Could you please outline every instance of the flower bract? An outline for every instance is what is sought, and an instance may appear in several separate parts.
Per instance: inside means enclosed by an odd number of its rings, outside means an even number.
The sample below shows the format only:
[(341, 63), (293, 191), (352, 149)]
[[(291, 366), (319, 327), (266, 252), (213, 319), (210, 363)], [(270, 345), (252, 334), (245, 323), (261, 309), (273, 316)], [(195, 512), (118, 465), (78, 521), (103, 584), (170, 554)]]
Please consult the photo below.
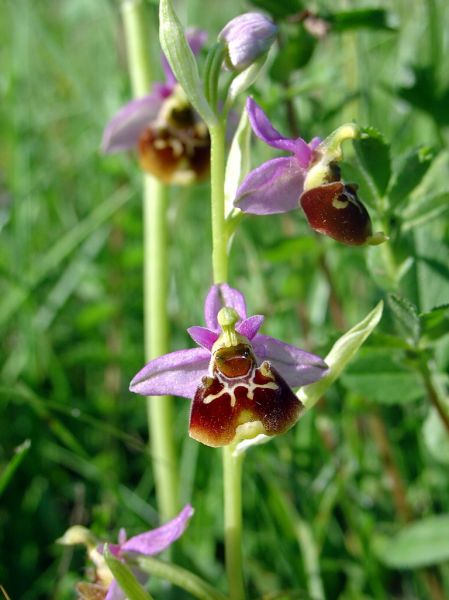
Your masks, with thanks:
[(245, 300), (241, 293), (225, 284), (212, 286), (205, 300), (204, 313), (206, 327), (196, 326), (188, 328), (188, 333), (200, 347), (173, 352), (151, 361), (133, 379), (130, 386), (131, 391), (144, 395), (176, 395), (193, 399), (190, 418), (190, 436), (207, 445), (215, 447), (227, 445), (262, 434), (271, 436), (286, 432), (298, 419), (303, 408), (292, 389), (317, 381), (325, 374), (327, 367), (321, 358), (277, 339), (258, 333), (264, 319), (261, 315), (247, 317)]
[[(131, 101), (121, 108), (106, 126), (103, 136), (102, 149), (104, 153), (113, 153), (137, 148), (142, 168), (164, 182), (184, 185), (201, 179), (208, 175), (210, 160), (210, 139), (207, 127), (193, 109), (175, 78), (166, 58), (162, 55), (162, 64), (166, 79), (165, 83), (155, 82), (149, 95)], [(205, 42), (207, 34), (199, 30), (190, 30), (185, 34), (193, 51), (196, 55)]]

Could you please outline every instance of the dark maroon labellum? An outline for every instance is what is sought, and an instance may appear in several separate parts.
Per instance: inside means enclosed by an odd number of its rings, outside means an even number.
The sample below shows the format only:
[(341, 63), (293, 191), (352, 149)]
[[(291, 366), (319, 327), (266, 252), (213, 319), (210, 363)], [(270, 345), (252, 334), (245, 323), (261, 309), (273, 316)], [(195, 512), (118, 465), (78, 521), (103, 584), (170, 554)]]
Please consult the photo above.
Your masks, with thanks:
[(288, 430), (298, 420), (302, 407), (301, 403), (288, 385), (275, 369), (267, 361), (257, 368), (254, 355), (250, 346), (242, 343), (235, 346), (219, 348), (214, 356), (213, 377), (203, 377), (203, 382), (196, 391), (192, 406), (190, 421), (190, 436), (198, 441), (213, 447), (228, 445), (234, 441), (239, 425), (257, 421), (261, 423), (264, 433), (269, 436), (279, 434)]
[(300, 198), (300, 204), (311, 227), (316, 231), (347, 245), (363, 245), (372, 234), (372, 226), (370, 217), (366, 209), (357, 196), (356, 190), (358, 186), (351, 184), (345, 184), (339, 181), (322, 185), (304, 192)]

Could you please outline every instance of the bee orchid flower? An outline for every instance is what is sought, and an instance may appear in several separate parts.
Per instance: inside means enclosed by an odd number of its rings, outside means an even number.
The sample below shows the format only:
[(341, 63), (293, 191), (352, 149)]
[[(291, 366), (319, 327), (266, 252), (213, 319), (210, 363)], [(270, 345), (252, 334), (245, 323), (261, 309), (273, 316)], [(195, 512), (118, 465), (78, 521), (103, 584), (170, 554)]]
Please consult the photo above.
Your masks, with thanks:
[(205, 300), (204, 313), (206, 327), (194, 326), (187, 330), (192, 339), (198, 344), (199, 348), (179, 350), (152, 360), (135, 376), (130, 385), (130, 390), (141, 395), (175, 395), (192, 399), (189, 433), (191, 437), (209, 446), (216, 447), (232, 444), (261, 435), (272, 436), (285, 432), (297, 422), (303, 407), (292, 389), (317, 381), (326, 373), (327, 366), (321, 358), (277, 339), (258, 333), (264, 319), (261, 315), (247, 317), (245, 298), (241, 293), (225, 284), (212, 286)]
[(342, 125), (323, 141), (319, 138), (313, 138), (309, 144), (301, 138), (292, 139), (282, 136), (273, 126), (264, 112), (251, 97), (247, 99), (247, 110), (251, 126), (257, 137), (267, 144), (277, 149), (289, 152), (290, 156), (275, 158), (264, 163), (249, 173), (243, 181), (237, 191), (234, 205), (244, 212), (259, 215), (266, 215), (291, 211), (301, 207), (312, 229), (347, 245), (379, 244), (386, 239), (382, 233), (373, 234), (371, 221), (368, 211), (357, 197), (357, 184), (346, 184), (340, 180), (340, 170), (337, 162), (342, 159), (341, 145), (344, 140), (358, 137), (358, 128), (353, 124)]
[[(185, 185), (204, 178), (209, 173), (210, 153), (210, 139), (207, 127), (190, 105), (181, 87), (178, 83), (164, 55), (161, 59), (166, 81), (154, 83), (150, 94), (131, 101), (121, 108), (107, 125), (104, 131), (101, 150), (106, 154), (137, 149), (142, 168), (164, 182)], [(206, 41), (207, 33), (196, 29), (185, 32), (187, 39), (194, 54), (198, 54)]]

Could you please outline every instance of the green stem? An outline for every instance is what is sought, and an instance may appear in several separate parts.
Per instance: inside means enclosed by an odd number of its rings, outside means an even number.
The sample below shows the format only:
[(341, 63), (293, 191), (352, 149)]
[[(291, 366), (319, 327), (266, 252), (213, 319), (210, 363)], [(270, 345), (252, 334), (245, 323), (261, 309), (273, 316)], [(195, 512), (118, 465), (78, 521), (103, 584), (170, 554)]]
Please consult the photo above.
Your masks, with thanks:
[[(230, 600), (245, 600), (242, 555), (242, 499), (241, 494), (242, 456), (234, 457), (232, 446), (223, 447), (224, 522), (225, 530), (225, 554)], [(215, 284), (226, 282), (228, 275), (228, 259), (227, 248), (228, 238), (225, 215), (224, 181), (225, 177), (225, 128), (223, 122), (218, 123), (210, 128), (211, 142), (211, 202), (213, 278)]]
[[(168, 352), (168, 317), (167, 312), (168, 278), (167, 204), (168, 196), (168, 189), (164, 184), (145, 174), (143, 207), (144, 219), (144, 324), (145, 356), (147, 361)], [(167, 521), (178, 513), (177, 473), (173, 432), (173, 418), (172, 399), (168, 397), (148, 397), (147, 402), (147, 413), (151, 441), (152, 459), (159, 513), (162, 520)], [(123, 0), (122, 9), (126, 40), (129, 69), (134, 97), (140, 97), (149, 93), (152, 79), (149, 50), (147, 43), (148, 35), (145, 26), (144, 4), (142, 0)]]
[(211, 144), (211, 208), (212, 230), (212, 251), (213, 273), (214, 283), (223, 283), (227, 281), (228, 274), (227, 235), (225, 217), (224, 178), (225, 172), (225, 128), (222, 121), (210, 128)]
[(233, 453), (234, 447), (231, 445), (223, 448), (224, 508), (225, 536), (225, 551), (226, 565), (229, 588), (229, 596), (231, 600), (245, 600), (245, 591), (242, 564), (243, 566), (242, 552), (242, 465), (244, 453), (235, 456)]

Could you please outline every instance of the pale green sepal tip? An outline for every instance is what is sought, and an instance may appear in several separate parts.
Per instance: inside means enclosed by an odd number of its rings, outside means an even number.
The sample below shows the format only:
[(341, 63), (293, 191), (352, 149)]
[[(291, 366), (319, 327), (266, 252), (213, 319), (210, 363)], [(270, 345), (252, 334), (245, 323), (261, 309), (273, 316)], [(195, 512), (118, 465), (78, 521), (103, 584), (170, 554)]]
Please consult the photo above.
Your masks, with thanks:
[(142, 587), (133, 574), (128, 566), (123, 562), (115, 557), (109, 550), (107, 545), (104, 546), (104, 557), (106, 562), (116, 581), (126, 596), (127, 600), (154, 600), (152, 596), (145, 590)]
[(254, 83), (266, 61), (268, 54), (266, 53), (260, 57), (253, 63), (235, 77), (230, 86), (228, 98), (230, 103), (233, 103), (238, 95), (242, 93)]
[(183, 28), (174, 10), (170, 0), (160, 0), (159, 20), (160, 22), (159, 32), (161, 47), (171, 67), (176, 78), (184, 90), (191, 104), (209, 126), (216, 124), (217, 118), (207, 101), (203, 91), (196, 61), (192, 51), (185, 37)]
[(345, 140), (356, 139), (360, 136), (360, 129), (355, 123), (348, 123), (339, 127), (334, 131), (316, 148), (315, 152), (318, 158), (316, 163), (310, 167), (304, 182), (304, 192), (329, 182), (330, 163), (342, 161), (343, 157), (342, 144)]
[(319, 381), (302, 387), (297, 394), (298, 398), (305, 407), (307, 409), (311, 408), (338, 377), (346, 366), (351, 360), (379, 322), (381, 318), (383, 309), (383, 301), (380, 301), (374, 309), (360, 322), (338, 339), (325, 359), (330, 371)]

